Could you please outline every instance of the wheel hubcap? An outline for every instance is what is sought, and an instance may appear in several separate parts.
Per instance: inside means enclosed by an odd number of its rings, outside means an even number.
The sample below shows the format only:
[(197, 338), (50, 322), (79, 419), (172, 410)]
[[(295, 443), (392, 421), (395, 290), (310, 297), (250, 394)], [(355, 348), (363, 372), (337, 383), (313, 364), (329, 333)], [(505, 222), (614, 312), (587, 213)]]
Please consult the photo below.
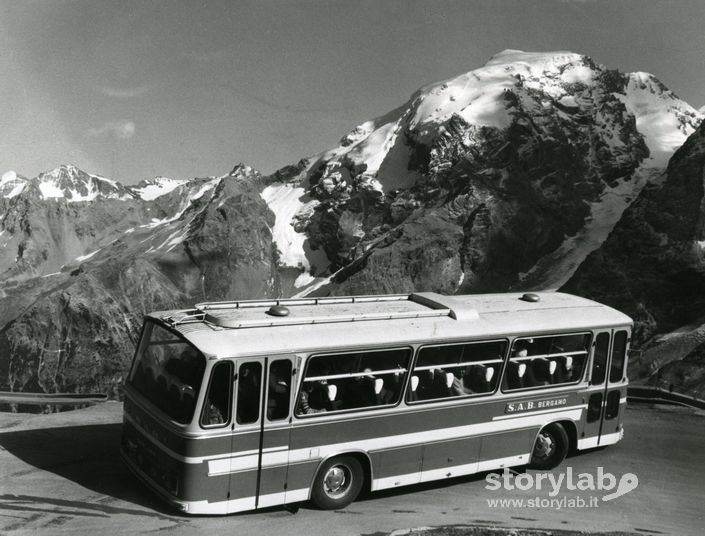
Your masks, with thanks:
[(345, 467), (337, 465), (330, 468), (327, 472), (324, 479), (324, 490), (327, 495), (332, 498), (336, 498), (344, 495), (348, 488), (350, 479)]
[(545, 433), (541, 433), (538, 437), (536, 442), (535, 451), (535, 456), (538, 458), (543, 460), (549, 458), (555, 451), (556, 447), (555, 442), (552, 436)]

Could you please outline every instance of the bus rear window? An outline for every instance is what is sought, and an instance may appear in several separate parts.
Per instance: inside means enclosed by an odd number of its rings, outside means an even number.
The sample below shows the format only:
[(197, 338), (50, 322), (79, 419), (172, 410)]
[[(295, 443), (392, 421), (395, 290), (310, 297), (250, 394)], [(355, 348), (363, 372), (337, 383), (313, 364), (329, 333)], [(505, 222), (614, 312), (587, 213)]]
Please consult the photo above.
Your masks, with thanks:
[(177, 422), (185, 424), (191, 421), (205, 368), (205, 359), (202, 354), (178, 335), (158, 325), (152, 321), (147, 321), (128, 382), (136, 390), (164, 413)]

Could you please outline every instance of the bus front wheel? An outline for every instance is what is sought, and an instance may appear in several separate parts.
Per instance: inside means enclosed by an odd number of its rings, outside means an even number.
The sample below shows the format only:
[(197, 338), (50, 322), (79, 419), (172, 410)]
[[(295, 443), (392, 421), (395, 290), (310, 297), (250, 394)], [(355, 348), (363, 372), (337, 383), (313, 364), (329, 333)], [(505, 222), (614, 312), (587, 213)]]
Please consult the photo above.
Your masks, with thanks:
[(569, 440), (566, 432), (562, 425), (554, 423), (543, 428), (538, 435), (532, 453), (530, 467), (534, 469), (546, 470), (551, 469), (557, 466), (566, 458), (569, 448)]
[(340, 456), (323, 462), (316, 476), (313, 486), (311, 497), (315, 505), (324, 510), (339, 509), (346, 506), (355, 500), (362, 488), (364, 476), (360, 462), (354, 456)]

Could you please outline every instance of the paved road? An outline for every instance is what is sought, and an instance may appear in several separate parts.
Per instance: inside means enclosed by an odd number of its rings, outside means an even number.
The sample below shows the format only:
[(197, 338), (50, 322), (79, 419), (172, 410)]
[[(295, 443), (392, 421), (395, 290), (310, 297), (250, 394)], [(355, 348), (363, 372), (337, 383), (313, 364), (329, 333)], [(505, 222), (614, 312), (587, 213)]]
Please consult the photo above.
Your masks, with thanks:
[[(511, 527), (583, 530), (597, 532), (625, 532), (644, 535), (701, 535), (705, 524), (705, 414), (684, 409), (638, 405), (627, 409), (625, 438), (620, 444), (571, 457), (553, 473), (558, 477), (572, 467), (573, 474), (594, 473), (599, 465), (618, 477), (628, 472), (638, 475), (639, 486), (627, 494), (593, 508), (555, 508), (489, 507), (488, 499), (511, 498), (516, 499), (549, 498), (549, 491), (487, 491), (484, 475), (378, 493), (364, 498), (340, 512), (322, 512), (303, 504), (298, 510), (279, 508), (253, 513), (222, 517), (183, 517), (165, 508), (129, 474), (118, 459), (121, 405), (111, 402), (92, 408), (60, 414), (35, 416), (0, 414), (0, 534), (41, 536), (59, 534), (145, 534), (165, 531), (173, 535), (212, 534), (388, 534), (392, 531), (425, 526), (478, 525), (500, 528)], [(592, 492), (564, 491), (558, 497), (591, 496)]]

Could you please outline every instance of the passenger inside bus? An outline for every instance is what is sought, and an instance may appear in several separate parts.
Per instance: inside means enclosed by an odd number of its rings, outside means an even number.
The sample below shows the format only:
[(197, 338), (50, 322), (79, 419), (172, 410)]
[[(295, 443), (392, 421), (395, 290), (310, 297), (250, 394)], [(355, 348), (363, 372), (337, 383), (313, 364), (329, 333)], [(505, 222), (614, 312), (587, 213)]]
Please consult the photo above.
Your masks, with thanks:
[(557, 365), (557, 370), (555, 375), (556, 379), (556, 383), (572, 382), (576, 380), (575, 373), (576, 370), (573, 366), (573, 356), (560, 356), (556, 359)]
[(237, 422), (240, 424), (248, 424), (256, 422), (259, 416), (260, 390), (261, 368), (261, 364), (256, 362), (245, 363), (240, 366), (238, 380), (237, 415)]
[(386, 405), (395, 403), (398, 399), (401, 388), (401, 380), (403, 376), (403, 372), (394, 372), (396, 373), (386, 375), (382, 378), (377, 379), (378, 384), (376, 386), (377, 394), (377, 401), (378, 405)]
[(508, 364), (505, 376), (505, 387), (512, 389), (520, 389), (526, 387), (525, 382), (525, 376), (527, 367), (526, 363), (514, 361), (510, 361)]
[(449, 387), (446, 383), (447, 379), (446, 374), (440, 369), (433, 368), (425, 371), (420, 371), (419, 378), (419, 386), (417, 390), (417, 395), (420, 400), (427, 400), (447, 397), (449, 392)]
[(461, 396), (469, 394), (473, 392), (468, 383), (469, 378), (468, 373), (468, 369), (471, 367), (467, 367), (459, 370), (456, 369), (455, 374), (453, 374), (450, 390), (451, 392), (451, 396)]
[(324, 392), (327, 393), (327, 390), (322, 382), (315, 382), (307, 381), (303, 383), (297, 408), (297, 414), (309, 414), (326, 412), (326, 402), (324, 396)]
[(553, 384), (553, 374), (556, 368), (556, 362), (543, 358), (533, 359), (531, 366), (534, 378), (534, 386), (543, 386)]
[(268, 385), (267, 418), (271, 421), (286, 418), (289, 413), (289, 405), (291, 374), (291, 362), (288, 360), (275, 360), (270, 367)]
[(378, 404), (377, 394), (375, 390), (376, 377), (372, 374), (372, 369), (368, 367), (363, 370), (364, 375), (354, 377), (351, 382), (347, 382), (343, 396), (343, 403), (341, 407), (345, 409), (373, 406)]
[(224, 424), (230, 419), (230, 409), (231, 401), (230, 397), (233, 366), (228, 362), (224, 362), (216, 365), (213, 371), (202, 416), (202, 424), (206, 426)]
[(478, 365), (472, 365), (467, 368), (469, 369), (466, 374), (470, 392), (475, 393), (486, 393), (494, 391), (497, 376), (495, 368), (492, 366)]

